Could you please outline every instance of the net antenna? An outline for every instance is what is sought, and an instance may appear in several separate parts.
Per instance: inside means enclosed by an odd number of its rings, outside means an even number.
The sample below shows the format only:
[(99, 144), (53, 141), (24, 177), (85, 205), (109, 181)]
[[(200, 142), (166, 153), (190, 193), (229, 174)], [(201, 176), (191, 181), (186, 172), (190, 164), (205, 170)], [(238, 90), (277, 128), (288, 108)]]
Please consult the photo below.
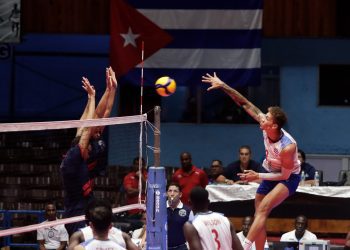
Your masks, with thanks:
[[(144, 41), (142, 41), (141, 54), (141, 73), (140, 92), (140, 115), (144, 114), (143, 113), (143, 95), (144, 75)], [(143, 123), (140, 123), (140, 128), (139, 147), (139, 169), (140, 177), (143, 173), (143, 163), (142, 159), (143, 157), (142, 148), (143, 128)], [(141, 204), (142, 188), (142, 178), (139, 178), (138, 189), (139, 187), (138, 200), (139, 204)], [(146, 165), (148, 164), (148, 160), (147, 158)]]

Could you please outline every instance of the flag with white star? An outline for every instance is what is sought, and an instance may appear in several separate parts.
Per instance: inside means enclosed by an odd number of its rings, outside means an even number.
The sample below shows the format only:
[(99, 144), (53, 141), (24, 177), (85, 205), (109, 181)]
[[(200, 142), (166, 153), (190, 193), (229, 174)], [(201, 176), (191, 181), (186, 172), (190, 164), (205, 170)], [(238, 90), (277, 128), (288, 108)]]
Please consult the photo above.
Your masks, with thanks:
[[(201, 83), (201, 76), (208, 72), (216, 72), (225, 82), (229, 83), (234, 87), (259, 85), (260, 81), (261, 63), (260, 64), (263, 4), (263, 0), (217, 0), (213, 1), (205, 0), (200, 1), (178, 0), (174, 1), (158, 0), (124, 0), (145, 17), (170, 35), (174, 39), (169, 43), (164, 43), (163, 47), (144, 61), (145, 84), (152, 84), (161, 76), (170, 76), (176, 80), (177, 84), (187, 86)], [(122, 46), (133, 48), (132, 42), (135, 38), (136, 45), (141, 38), (138, 31), (131, 27), (131, 31), (126, 26), (119, 38), (123, 38), (120, 42)], [(139, 65), (129, 71), (125, 77), (128, 82), (138, 83), (140, 78)], [(128, 16), (118, 11), (120, 17), (127, 20)], [(146, 41), (145, 46), (146, 52), (152, 44)]]
[(166, 45), (172, 40), (171, 36), (131, 6), (124, 2), (124, 0), (111, 0), (111, 8), (110, 52), (111, 66), (115, 69), (117, 77), (126, 74), (131, 69), (141, 62), (142, 58), (141, 59), (142, 42), (144, 42), (144, 57), (147, 58)]

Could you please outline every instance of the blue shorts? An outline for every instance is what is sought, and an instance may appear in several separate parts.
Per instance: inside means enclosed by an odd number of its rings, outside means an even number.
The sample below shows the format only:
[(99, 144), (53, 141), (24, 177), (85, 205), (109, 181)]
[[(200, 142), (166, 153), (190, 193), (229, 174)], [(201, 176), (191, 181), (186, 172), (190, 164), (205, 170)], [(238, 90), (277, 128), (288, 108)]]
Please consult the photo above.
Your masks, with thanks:
[(259, 186), (257, 190), (258, 195), (259, 194), (266, 195), (279, 183), (281, 183), (287, 187), (289, 191), (289, 196), (293, 195), (297, 189), (301, 178), (300, 179), (300, 174), (291, 174), (289, 178), (286, 180), (275, 181), (263, 180), (261, 184)]

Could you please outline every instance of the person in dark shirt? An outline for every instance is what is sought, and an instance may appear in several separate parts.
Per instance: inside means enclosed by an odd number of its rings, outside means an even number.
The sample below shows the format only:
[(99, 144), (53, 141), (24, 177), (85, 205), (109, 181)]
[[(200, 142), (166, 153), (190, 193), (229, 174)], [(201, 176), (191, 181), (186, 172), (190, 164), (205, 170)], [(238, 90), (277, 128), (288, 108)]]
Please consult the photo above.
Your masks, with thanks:
[[(82, 127), (77, 129), (76, 137), (72, 141), (71, 147), (63, 158), (60, 168), (63, 182), (64, 194), (65, 217), (71, 217), (84, 214), (87, 205), (93, 198), (93, 185), (95, 177), (103, 174), (107, 165), (104, 159), (106, 159), (106, 147), (104, 142), (101, 137), (104, 127)], [(113, 70), (110, 67), (106, 69), (106, 89), (95, 109), (95, 90), (87, 78), (83, 77), (82, 82), (84, 88), (88, 95), (88, 100), (85, 108), (80, 120), (102, 118), (109, 117), (114, 101), (117, 85), (117, 81)], [(85, 222), (78, 222), (65, 225), (70, 236), (80, 228), (85, 227)]]
[[(92, 198), (92, 188), (87, 163), (91, 149), (90, 141), (92, 132), (92, 128), (82, 128), (79, 136), (76, 137), (73, 141), (71, 147), (65, 155), (60, 167), (63, 182), (64, 192), (64, 202), (65, 210), (64, 217), (70, 217), (84, 214), (85, 209), (88, 203)], [(95, 111), (95, 88), (87, 81), (83, 81), (83, 88), (88, 92), (88, 102), (86, 106), (86, 119), (92, 119)], [(80, 228), (85, 226), (85, 221), (74, 223), (65, 225), (69, 235), (71, 235)]]
[(258, 172), (263, 172), (262, 168), (259, 163), (251, 159), (251, 150), (249, 146), (245, 145), (244, 145), (239, 148), (239, 160), (233, 162), (227, 166), (224, 170), (224, 176), (228, 179), (233, 181), (236, 183), (241, 184), (245, 184), (246, 182), (241, 180), (239, 176), (238, 177), (238, 173), (242, 173), (246, 170), (252, 170)]
[(208, 176), (209, 180), (209, 184), (234, 184), (234, 182), (233, 181), (226, 178), (223, 174), (223, 165), (221, 160), (213, 160), (210, 167)]
[(169, 183), (167, 190), (167, 198), (168, 196), (167, 205), (167, 214), (168, 236), (168, 250), (187, 250), (186, 240), (183, 231), (183, 226), (185, 222), (189, 220), (190, 212), (191, 214), (191, 209), (182, 203), (180, 199), (182, 195), (181, 188), (178, 183)]
[(306, 157), (304, 151), (303, 151), (300, 149), (298, 149), (298, 158), (300, 162), (301, 166), (301, 171), (304, 171), (305, 176), (305, 180), (304, 184), (307, 184), (314, 185), (314, 178), (316, 170), (313, 166), (306, 162)]

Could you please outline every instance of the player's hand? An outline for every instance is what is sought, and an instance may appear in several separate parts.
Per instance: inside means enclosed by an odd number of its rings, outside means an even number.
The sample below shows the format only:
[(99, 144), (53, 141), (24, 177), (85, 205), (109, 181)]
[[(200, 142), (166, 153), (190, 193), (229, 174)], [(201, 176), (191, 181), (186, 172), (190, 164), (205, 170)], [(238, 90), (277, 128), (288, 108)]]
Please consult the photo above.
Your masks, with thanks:
[(252, 170), (245, 170), (244, 173), (239, 173), (236, 175), (240, 176), (240, 177), (242, 181), (246, 181), (248, 182), (253, 181), (259, 179), (259, 177), (258, 173)]
[(82, 86), (86, 92), (87, 92), (89, 97), (94, 97), (95, 95), (95, 91), (94, 86), (90, 84), (89, 80), (85, 77), (82, 77), (82, 84), (83, 84)]
[(115, 74), (115, 73), (111, 67), (108, 67), (106, 70), (106, 76), (107, 88), (111, 89), (113, 88), (117, 88), (118, 82), (117, 84), (117, 80)]
[(207, 91), (209, 91), (213, 89), (217, 89), (222, 87), (224, 84), (224, 82), (219, 79), (216, 74), (215, 71), (213, 75), (211, 75), (208, 73), (204, 76), (202, 76), (202, 82), (206, 83), (210, 83), (211, 85), (212, 86), (207, 89)]

